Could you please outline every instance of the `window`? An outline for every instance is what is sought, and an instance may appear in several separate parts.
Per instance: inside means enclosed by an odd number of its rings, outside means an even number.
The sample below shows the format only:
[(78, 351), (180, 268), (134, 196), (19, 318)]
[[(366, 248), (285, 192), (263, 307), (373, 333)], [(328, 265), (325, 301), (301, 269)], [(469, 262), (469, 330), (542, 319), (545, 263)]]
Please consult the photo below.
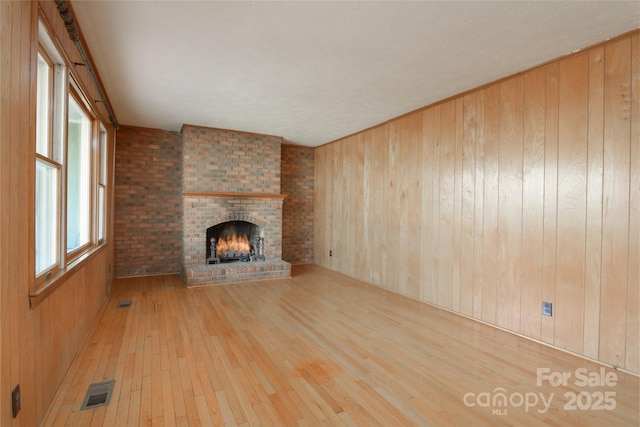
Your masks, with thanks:
[(91, 153), (92, 121), (85, 110), (81, 107), (73, 94), (69, 94), (67, 141), (67, 190), (66, 194), (67, 202), (67, 217), (66, 238), (67, 252), (70, 253), (90, 243), (91, 185)]
[(35, 265), (36, 275), (48, 274), (58, 269), (60, 262), (60, 220), (61, 216), (60, 187), (62, 180), (63, 154), (63, 127), (60, 122), (64, 116), (64, 98), (66, 90), (66, 71), (61, 57), (40, 23), (36, 91), (36, 160), (35, 224)]
[(52, 108), (53, 71), (54, 65), (42, 47), (40, 48), (38, 54), (37, 81), (37, 109), (36, 114), (37, 118), (36, 135), (36, 151), (46, 157), (51, 151), (51, 127), (52, 121), (50, 116)]
[(35, 264), (36, 286), (44, 282), (54, 273), (65, 268), (71, 263), (106, 239), (106, 211), (107, 177), (106, 158), (108, 141), (106, 128), (101, 124), (79, 85), (73, 77), (48, 33), (44, 24), (40, 22), (38, 27), (39, 43), (36, 85), (35, 162)]
[(100, 168), (98, 183), (98, 241), (103, 242), (106, 238), (106, 193), (107, 171), (107, 132), (103, 125), (100, 125), (99, 154), (99, 170)]
[(59, 259), (58, 248), (59, 230), (58, 226), (59, 210), (58, 201), (59, 197), (58, 193), (59, 171), (58, 167), (38, 158), (36, 161), (36, 202), (35, 206), (36, 214), (36, 222), (35, 226), (36, 232), (36, 275), (56, 267)]

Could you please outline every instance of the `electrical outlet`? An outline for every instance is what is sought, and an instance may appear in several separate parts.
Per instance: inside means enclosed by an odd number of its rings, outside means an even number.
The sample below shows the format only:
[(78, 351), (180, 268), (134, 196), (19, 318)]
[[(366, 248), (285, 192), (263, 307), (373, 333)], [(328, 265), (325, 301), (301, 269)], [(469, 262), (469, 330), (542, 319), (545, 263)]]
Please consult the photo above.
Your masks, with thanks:
[(542, 314), (545, 316), (552, 316), (552, 303), (550, 302), (543, 301), (542, 306)]
[(18, 384), (12, 391), (11, 397), (12, 399), (12, 414), (13, 418), (16, 418), (19, 411), (20, 411), (21, 405), (20, 389), (20, 385)]

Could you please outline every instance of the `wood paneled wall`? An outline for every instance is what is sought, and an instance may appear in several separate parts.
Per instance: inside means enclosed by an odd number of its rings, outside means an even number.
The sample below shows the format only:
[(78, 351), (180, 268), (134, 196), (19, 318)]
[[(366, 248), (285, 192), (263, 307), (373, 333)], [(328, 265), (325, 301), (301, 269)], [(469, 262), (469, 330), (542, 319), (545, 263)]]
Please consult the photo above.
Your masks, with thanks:
[[(640, 36), (637, 32), (486, 86), (321, 147), (315, 152), (315, 210), (314, 255), (316, 264), (526, 336), (637, 373), (639, 369), (640, 161)], [(553, 317), (541, 315), (541, 301), (553, 302)]]
[[(43, 14), (50, 23), (67, 56), (75, 62), (81, 62), (80, 56), (69, 37), (53, 2), (0, 1), (0, 155), (0, 426), (36, 426), (42, 418), (105, 300), (105, 293), (113, 275), (113, 247), (110, 243), (78, 268), (65, 282), (34, 308), (30, 307), (29, 295), (34, 279), (34, 228), (35, 76), (37, 60), (37, 28), (38, 4), (42, 7)], [(12, 419), (11, 402), (11, 390), (20, 383), (22, 408), (16, 418)], [(79, 70), (79, 77), (92, 99), (100, 99), (86, 70)], [(109, 158), (113, 159), (115, 130), (108, 126)], [(98, 111), (106, 125), (110, 125), (103, 108), (99, 106)], [(107, 205), (113, 207), (113, 195), (109, 194)], [(110, 165), (109, 176), (112, 183), (113, 169)], [(113, 242), (112, 225), (108, 239)], [(111, 210), (109, 216), (111, 225), (113, 216)]]

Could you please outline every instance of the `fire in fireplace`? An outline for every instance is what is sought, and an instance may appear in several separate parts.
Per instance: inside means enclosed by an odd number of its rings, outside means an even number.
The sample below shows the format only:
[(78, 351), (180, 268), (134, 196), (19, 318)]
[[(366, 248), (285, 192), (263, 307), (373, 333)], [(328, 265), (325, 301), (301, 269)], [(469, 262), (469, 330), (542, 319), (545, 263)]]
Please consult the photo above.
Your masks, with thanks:
[(236, 236), (238, 235), (234, 234), (226, 237), (222, 235), (217, 241), (215, 245), (215, 251), (217, 256), (223, 258), (223, 259), (236, 256), (236, 254), (242, 257), (250, 256), (251, 250), (251, 245), (246, 235)]
[(214, 226), (207, 229), (206, 237), (207, 243), (207, 264), (214, 264), (232, 262), (247, 262), (264, 260), (264, 238), (259, 227), (257, 225), (244, 221), (229, 221)]

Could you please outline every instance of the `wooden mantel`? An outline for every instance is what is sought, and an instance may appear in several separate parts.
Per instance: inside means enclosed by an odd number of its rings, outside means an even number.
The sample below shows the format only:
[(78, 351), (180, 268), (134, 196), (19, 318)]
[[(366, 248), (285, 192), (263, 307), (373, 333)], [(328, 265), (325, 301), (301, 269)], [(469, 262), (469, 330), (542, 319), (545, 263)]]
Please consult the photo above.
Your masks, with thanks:
[(262, 198), (279, 199), (283, 199), (288, 196), (285, 194), (259, 193), (233, 192), (214, 192), (192, 191), (183, 191), (183, 196), (208, 197), (224, 197), (247, 198)]

